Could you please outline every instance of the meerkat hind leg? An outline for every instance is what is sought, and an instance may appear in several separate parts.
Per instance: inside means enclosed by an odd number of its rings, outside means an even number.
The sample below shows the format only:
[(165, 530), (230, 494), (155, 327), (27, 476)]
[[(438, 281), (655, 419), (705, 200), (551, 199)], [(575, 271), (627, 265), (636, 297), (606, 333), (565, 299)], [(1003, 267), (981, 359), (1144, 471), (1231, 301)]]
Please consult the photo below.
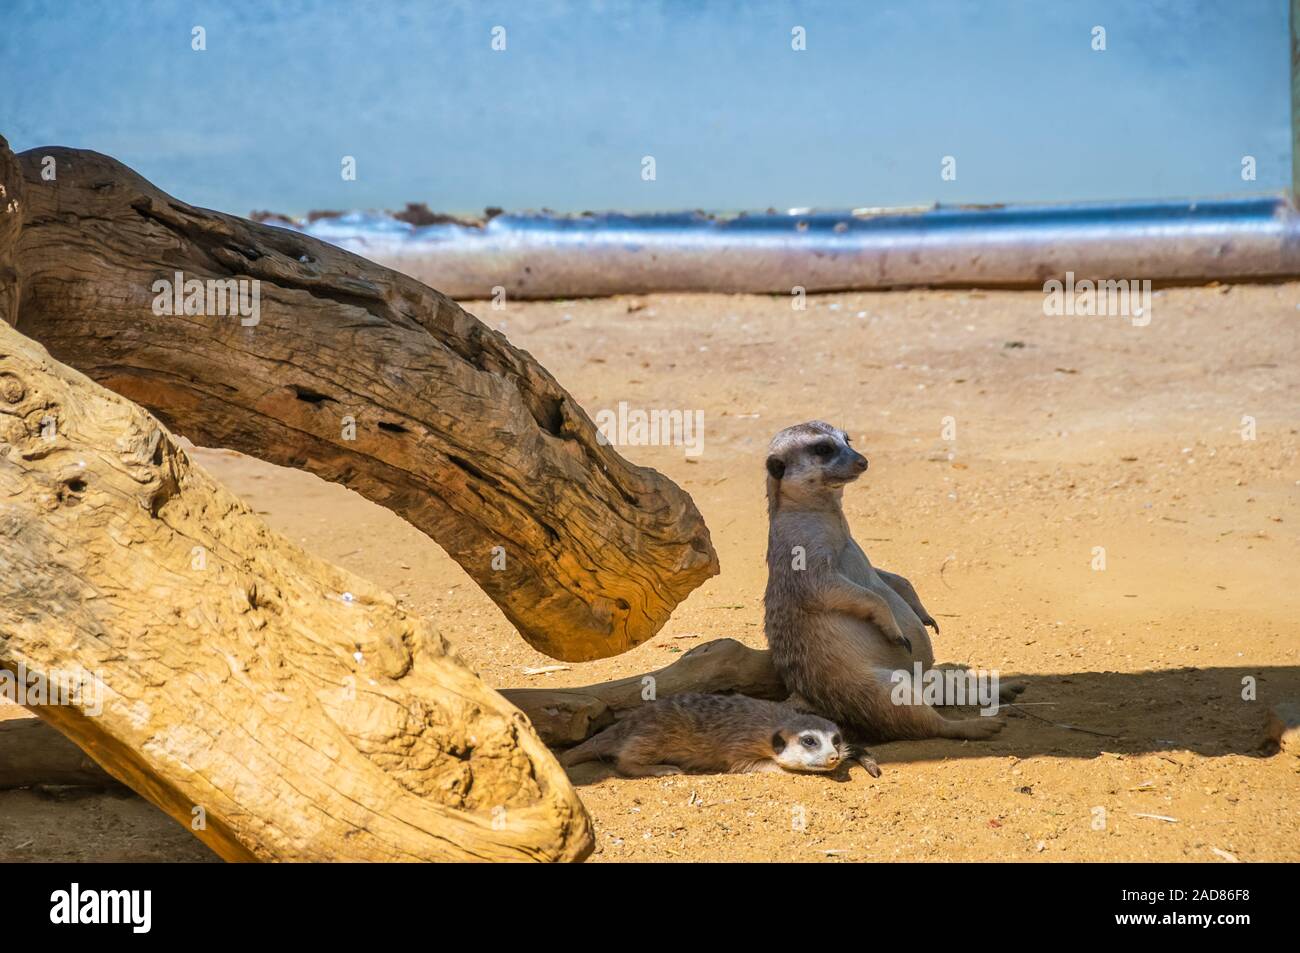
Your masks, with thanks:
[(952, 720), (937, 716), (941, 724), (940, 737), (965, 740), (981, 740), (988, 739), (1002, 730), (1006, 723), (1004, 718), (999, 716), (982, 716), (966, 719)]
[(979, 740), (986, 739), (1001, 731), (1005, 724), (1005, 718), (1001, 716), (979, 716), (961, 719), (948, 719), (928, 704), (894, 705), (889, 719), (890, 734), (895, 740), (933, 738), (937, 737), (966, 740)]
[[(982, 706), (986, 703), (979, 698), (971, 686), (978, 673), (968, 666), (951, 663), (942, 663), (932, 666), (932, 670), (942, 673), (954, 672), (968, 680), (960, 691), (956, 691), (946, 676), (941, 684), (942, 697), (933, 703), (942, 706), (962, 705), (967, 706)], [(997, 701), (1004, 703), (1012, 701), (1025, 690), (1025, 683), (1015, 681), (1004, 683), (999, 681)]]
[[(984, 715), (962, 719), (948, 719), (925, 700), (911, 692), (912, 686), (907, 679), (891, 688), (894, 678), (893, 670), (877, 669), (873, 677), (861, 683), (855, 697), (842, 699), (841, 709), (856, 710), (857, 726), (850, 741), (888, 741), (919, 740), (942, 737), (967, 740), (988, 738), (1002, 729), (1005, 723), (1004, 718)], [(899, 688), (904, 697), (897, 697)], [(913, 700), (906, 700), (910, 694)]]

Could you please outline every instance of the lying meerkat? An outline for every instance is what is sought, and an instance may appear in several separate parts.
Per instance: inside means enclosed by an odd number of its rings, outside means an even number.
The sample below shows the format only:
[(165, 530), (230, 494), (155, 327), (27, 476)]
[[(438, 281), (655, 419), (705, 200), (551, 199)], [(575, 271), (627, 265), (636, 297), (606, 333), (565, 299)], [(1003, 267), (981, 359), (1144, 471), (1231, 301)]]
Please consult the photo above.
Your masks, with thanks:
[(850, 533), (841, 505), (843, 487), (867, 470), (867, 460), (850, 446), (847, 434), (823, 422), (815, 421), (787, 428), (773, 437), (766, 462), (769, 521), (768, 582), (765, 594), (765, 630), (775, 668), (793, 693), (790, 703), (836, 720), (854, 740), (883, 741), (939, 737), (983, 740), (1003, 728), (1003, 719), (985, 716), (951, 721), (927, 704), (896, 704), (891, 696), (895, 671), (913, 672), (916, 661), (926, 670), (935, 664), (928, 628), (939, 629), (906, 578), (874, 568)]
[(688, 693), (654, 701), (625, 715), (620, 721), (560, 756), (561, 763), (567, 767), (594, 760), (611, 759), (619, 772), (628, 777), (663, 776), (690, 772), (711, 773), (741, 773), (766, 771), (831, 772), (850, 755), (838, 727), (827, 719), (799, 711), (782, 704), (735, 695), (730, 696)]

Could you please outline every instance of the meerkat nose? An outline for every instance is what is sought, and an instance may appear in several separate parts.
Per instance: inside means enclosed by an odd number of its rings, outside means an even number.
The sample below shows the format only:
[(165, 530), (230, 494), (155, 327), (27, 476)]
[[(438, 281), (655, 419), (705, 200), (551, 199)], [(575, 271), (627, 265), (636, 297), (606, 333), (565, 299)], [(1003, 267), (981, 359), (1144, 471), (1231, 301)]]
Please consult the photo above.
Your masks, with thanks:
[(859, 455), (854, 462), (855, 467), (860, 471), (865, 471), (868, 467), (868, 460), (863, 456)]

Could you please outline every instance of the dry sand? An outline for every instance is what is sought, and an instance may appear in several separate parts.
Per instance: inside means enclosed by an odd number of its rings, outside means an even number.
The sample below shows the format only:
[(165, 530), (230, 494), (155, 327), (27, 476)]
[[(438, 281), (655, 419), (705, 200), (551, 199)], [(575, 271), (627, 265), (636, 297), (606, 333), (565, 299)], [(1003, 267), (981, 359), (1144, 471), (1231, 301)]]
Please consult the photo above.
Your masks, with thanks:
[[(626, 780), (600, 773), (575, 776), (597, 829), (596, 861), (617, 860), (1300, 860), (1300, 757), (1258, 752), (1269, 705), (1300, 698), (1300, 466), (1299, 284), (1170, 289), (1156, 294), (1150, 326), (1138, 328), (1124, 318), (1045, 318), (1039, 292), (964, 291), (843, 294), (811, 298), (801, 314), (782, 296), (662, 296), (470, 307), (545, 364), (591, 414), (625, 399), (632, 407), (704, 410), (705, 452), (693, 460), (674, 447), (627, 447), (626, 457), (664, 472), (690, 491), (710, 527), (723, 572), (691, 596), (654, 640), (623, 656), (536, 677), (523, 669), (555, 663), (531, 650), (462, 571), (422, 534), (343, 488), (231, 453), (201, 450), (195, 456), (286, 536), (397, 593), (410, 610), (432, 616), (489, 684), (561, 687), (652, 670), (708, 639), (727, 636), (761, 647), (765, 535), (762, 465), (765, 442), (776, 429), (814, 416), (842, 425), (872, 462), (865, 478), (845, 491), (854, 533), (877, 565), (908, 575), (942, 625), (936, 655), (1023, 678), (1029, 686), (1005, 733), (990, 743), (936, 741), (879, 745), (880, 780), (855, 767), (845, 778), (758, 775)], [(172, 822), (137, 800), (99, 796), (57, 802), (15, 791), (0, 795), (0, 859), (197, 859), (207, 852)], [(1258, 701), (1242, 699), (1245, 677), (1256, 679)], [(1241, 438), (1244, 416), (1256, 420), (1257, 440)], [(956, 440), (940, 439), (945, 416), (955, 421)], [(1105, 547), (1105, 571), (1093, 570), (1094, 547)]]

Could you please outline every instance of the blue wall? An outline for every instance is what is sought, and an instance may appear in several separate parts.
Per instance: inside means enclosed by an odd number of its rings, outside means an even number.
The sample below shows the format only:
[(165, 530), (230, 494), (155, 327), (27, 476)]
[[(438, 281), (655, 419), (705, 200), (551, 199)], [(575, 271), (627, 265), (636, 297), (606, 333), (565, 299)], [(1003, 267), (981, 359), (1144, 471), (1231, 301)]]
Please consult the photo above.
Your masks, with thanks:
[[(1094, 199), (1246, 193), (1284, 188), (1291, 178), (1286, 0), (1112, 2), (901, 0), (844, 3), (530, 2), (507, 3), (299, 2), (0, 2), (0, 130), (18, 151), (48, 143), (92, 148), (114, 155), (185, 200), (225, 210), (398, 207), (410, 199), (451, 211), (503, 208), (608, 209), (746, 208)], [(343, 154), (357, 157), (358, 179), (345, 183), (338, 172)], [(1242, 155), (1257, 157), (1258, 180), (1241, 180)], [(792, 52), (790, 29), (807, 28), (807, 51)], [(506, 27), (507, 51), (490, 49), (492, 26)], [(641, 156), (656, 158), (656, 182), (641, 180)], [(957, 158), (955, 182), (939, 178), (944, 155)], [(206, 28), (206, 52), (190, 50), (194, 25)], [(1107, 51), (1091, 50), (1091, 30), (1105, 26)]]

